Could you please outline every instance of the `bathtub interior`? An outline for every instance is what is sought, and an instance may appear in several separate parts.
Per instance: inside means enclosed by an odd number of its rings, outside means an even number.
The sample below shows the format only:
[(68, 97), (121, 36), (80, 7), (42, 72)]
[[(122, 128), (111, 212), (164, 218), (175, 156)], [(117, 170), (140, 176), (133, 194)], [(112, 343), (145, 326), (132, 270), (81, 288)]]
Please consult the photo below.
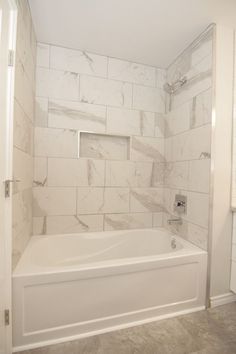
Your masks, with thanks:
[(15, 276), (40, 272), (49, 272), (80, 268), (80, 269), (97, 267), (102, 265), (107, 266), (114, 264), (130, 263), (163, 258), (170, 258), (187, 254), (200, 254), (206, 252), (201, 249), (171, 232), (163, 228), (157, 228), (155, 229), (144, 229), (117, 231), (97, 232), (75, 234), (59, 235), (37, 235), (32, 237), (13, 274)]

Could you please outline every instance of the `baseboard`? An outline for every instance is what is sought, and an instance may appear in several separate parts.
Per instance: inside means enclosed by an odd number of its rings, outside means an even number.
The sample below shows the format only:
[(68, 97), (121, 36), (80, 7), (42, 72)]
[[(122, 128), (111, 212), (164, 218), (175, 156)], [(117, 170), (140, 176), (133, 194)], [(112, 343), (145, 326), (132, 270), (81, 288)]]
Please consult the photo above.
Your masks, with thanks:
[(210, 307), (215, 307), (223, 305), (234, 302), (236, 301), (236, 294), (232, 293), (234, 292), (230, 292), (221, 295), (215, 296), (210, 298)]
[(200, 307), (195, 307), (167, 314), (149, 318), (144, 320), (131, 322), (125, 324), (107, 328), (100, 330), (90, 332), (69, 337), (65, 337), (36, 343), (19, 346), (13, 348), (13, 353), (18, 352), (34, 349), (41, 348), (46, 346), (58, 344), (70, 341), (73, 341), (88, 337), (115, 331), (123, 329), (146, 324), (152, 322), (161, 320), (180, 316), (200, 311), (205, 310), (205, 306), (198, 306)]

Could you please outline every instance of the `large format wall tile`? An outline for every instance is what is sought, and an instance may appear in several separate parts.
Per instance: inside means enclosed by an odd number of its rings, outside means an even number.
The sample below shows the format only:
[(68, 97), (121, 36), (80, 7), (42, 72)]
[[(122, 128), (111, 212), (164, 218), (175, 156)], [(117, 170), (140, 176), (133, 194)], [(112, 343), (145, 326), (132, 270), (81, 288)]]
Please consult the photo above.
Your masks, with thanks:
[(37, 127), (47, 127), (48, 125), (48, 98), (36, 97), (35, 102), (35, 117), (34, 126)]
[(34, 160), (34, 177), (33, 182), (35, 187), (39, 187), (40, 186), (42, 187), (47, 186), (48, 182), (48, 159), (45, 157), (35, 157)]
[[(188, 81), (172, 95), (168, 101), (168, 112), (166, 116), (165, 135), (165, 152), (166, 164), (164, 177), (165, 181), (164, 196), (165, 213), (163, 219), (164, 226), (169, 228), (194, 244), (207, 250), (208, 236), (209, 202), (210, 184), (211, 149), (211, 139), (212, 129), (211, 125), (212, 107), (211, 87), (212, 83), (212, 29), (205, 32), (184, 51), (169, 67), (167, 71), (167, 82), (172, 83), (185, 76)], [(174, 210), (175, 194), (184, 194), (187, 198), (187, 210), (186, 214), (181, 215), (183, 219), (182, 225), (168, 225), (167, 219), (179, 216)]]
[(46, 187), (42, 188), (38, 188), (34, 188), (33, 195), (33, 206), (34, 216), (60, 215), (76, 215), (76, 188), (50, 188)]
[(133, 108), (136, 109), (147, 111), (160, 113), (164, 113), (165, 109), (165, 97), (164, 93), (161, 89), (142, 86), (140, 85), (134, 85), (133, 90)]
[(73, 129), (77, 129), (81, 131), (105, 132), (106, 126), (106, 107), (98, 105), (69, 101), (53, 100), (49, 100), (48, 115), (48, 126), (51, 127)]
[(24, 111), (16, 100), (14, 102), (14, 126), (13, 130), (14, 136), (13, 138), (15, 147), (31, 155), (32, 155), (33, 149), (33, 126), (31, 121), (24, 112)]
[[(91, 54), (86, 52), (42, 44), (38, 46), (37, 64), (38, 68), (35, 131), (35, 164), (34, 181), (36, 198), (41, 204), (34, 216), (34, 232), (42, 234), (64, 233), (154, 227), (167, 226), (167, 218), (177, 216), (173, 209), (175, 196), (178, 192), (188, 197), (187, 215), (183, 215), (183, 225), (170, 227), (183, 237), (205, 249), (207, 245), (211, 151), (211, 108), (212, 32), (208, 31), (192, 44), (165, 70), (108, 57)], [(171, 83), (185, 75), (188, 82), (170, 97), (162, 88), (167, 81)], [(71, 200), (66, 199), (64, 211), (62, 206), (55, 206), (66, 191), (70, 194)], [(26, 68), (30, 72), (30, 62)]]
[(35, 156), (46, 157), (66, 157), (70, 158), (78, 156), (78, 136), (76, 130), (54, 129), (48, 128), (44, 128), (36, 127), (35, 130)]
[(105, 230), (110, 230), (135, 229), (152, 228), (152, 213), (129, 213), (125, 214), (106, 214), (105, 217)]
[(162, 211), (163, 209), (163, 192), (162, 188), (141, 188), (137, 189), (132, 189), (130, 193), (130, 208), (132, 212), (155, 212)]
[(77, 214), (93, 214), (116, 213), (125, 213), (129, 211), (129, 188), (93, 188), (78, 188), (77, 193)]
[(57, 99), (77, 101), (79, 98), (79, 77), (77, 74), (65, 71), (51, 70), (46, 68), (42, 68), (38, 67), (37, 69), (36, 84), (36, 96)]
[(106, 161), (106, 173), (105, 186), (123, 187), (151, 187), (153, 178), (153, 164), (148, 162), (119, 161)]
[[(165, 70), (143, 65), (69, 49), (40, 43), (38, 46), (37, 61), (38, 70), (36, 99), (34, 184), (39, 200), (41, 192), (43, 201), (47, 190), (52, 194), (51, 190), (61, 190), (75, 188), (77, 203), (76, 214), (84, 220), (80, 224), (74, 214), (58, 215), (54, 210), (34, 217), (34, 232), (40, 233), (67, 232), (77, 232), (104, 229), (103, 220), (106, 214), (123, 214), (123, 220), (130, 220), (130, 227), (152, 227), (152, 213), (141, 212), (140, 218), (133, 213), (129, 219), (130, 209), (130, 189), (159, 187), (163, 185), (163, 165), (153, 164), (154, 161), (164, 161), (164, 96), (162, 88), (165, 81)], [(142, 97), (142, 87), (144, 87), (144, 95), (141, 106), (136, 109), (133, 105), (133, 87), (135, 83), (135, 89)], [(161, 225), (159, 220), (155, 225)]]
[(203, 126), (175, 136), (172, 138), (171, 147), (171, 161), (178, 161), (198, 159), (205, 158), (210, 158), (211, 150), (211, 125), (208, 124)]
[(93, 232), (92, 231), (103, 231), (103, 215), (73, 215), (71, 216), (48, 216), (46, 220), (46, 230), (47, 234), (68, 233)]
[(127, 107), (127, 108), (131, 107), (132, 101), (132, 85), (128, 83), (121, 82), (113, 80), (103, 79), (98, 78), (90, 76), (81, 75), (80, 80), (80, 99), (82, 102), (122, 107)]
[(90, 53), (83, 51), (76, 50), (64, 48), (63, 47), (51, 46), (50, 59), (50, 67), (53, 69), (61, 70), (75, 73), (86, 74), (96, 76), (107, 77), (107, 57)]
[(48, 186), (66, 186), (70, 187), (77, 186), (104, 186), (105, 172), (105, 161), (100, 160), (86, 159), (72, 159), (52, 158), (48, 158)]
[(13, 177), (21, 181), (14, 183), (12, 206), (13, 211), (12, 220), (12, 264), (14, 269), (22, 254), (32, 234), (32, 195), (33, 173), (33, 139), (34, 135), (33, 130), (34, 119), (35, 77), (36, 55), (36, 39), (28, 2), (26, 1), (17, 1), (18, 12), (17, 17), (16, 44), (16, 51), (15, 60), (16, 66), (15, 70), (14, 91), (14, 115), (13, 138)]
[(50, 46), (47, 44), (41, 43), (37, 43), (37, 58), (36, 63), (38, 68), (39, 67), (49, 68), (50, 56)]
[(156, 75), (155, 68), (153, 67), (135, 63), (117, 59), (109, 58), (108, 65), (108, 78), (129, 82), (149, 86), (155, 87)]
[(154, 138), (142, 137), (133, 137), (131, 141), (131, 159), (135, 161), (155, 161), (162, 162), (165, 160), (164, 153), (164, 143), (163, 139)]
[(144, 136), (155, 136), (155, 130), (156, 118), (154, 113), (150, 112), (139, 111), (130, 109), (124, 109), (111, 107), (107, 107), (107, 132), (116, 134)]

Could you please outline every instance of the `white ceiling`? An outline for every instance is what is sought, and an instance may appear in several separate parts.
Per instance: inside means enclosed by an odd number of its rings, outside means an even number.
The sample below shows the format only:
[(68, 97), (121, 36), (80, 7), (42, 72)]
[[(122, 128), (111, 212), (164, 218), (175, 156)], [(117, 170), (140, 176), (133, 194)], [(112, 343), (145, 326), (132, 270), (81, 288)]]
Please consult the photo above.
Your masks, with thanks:
[(29, 0), (34, 24), (38, 41), (78, 49), (85, 50), (99, 54), (106, 55), (165, 68), (194, 38), (212, 22), (217, 22), (231, 26), (236, 23), (236, 0)]

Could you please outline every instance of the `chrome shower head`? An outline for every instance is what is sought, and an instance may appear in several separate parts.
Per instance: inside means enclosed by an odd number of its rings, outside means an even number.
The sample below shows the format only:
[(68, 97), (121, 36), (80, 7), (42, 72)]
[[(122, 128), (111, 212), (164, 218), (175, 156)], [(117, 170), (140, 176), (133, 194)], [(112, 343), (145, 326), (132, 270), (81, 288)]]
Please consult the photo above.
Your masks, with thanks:
[(180, 79), (171, 84), (172, 83), (165, 83), (163, 87), (165, 91), (169, 94), (173, 94), (184, 85), (187, 81), (187, 80), (186, 76), (185, 76)]

